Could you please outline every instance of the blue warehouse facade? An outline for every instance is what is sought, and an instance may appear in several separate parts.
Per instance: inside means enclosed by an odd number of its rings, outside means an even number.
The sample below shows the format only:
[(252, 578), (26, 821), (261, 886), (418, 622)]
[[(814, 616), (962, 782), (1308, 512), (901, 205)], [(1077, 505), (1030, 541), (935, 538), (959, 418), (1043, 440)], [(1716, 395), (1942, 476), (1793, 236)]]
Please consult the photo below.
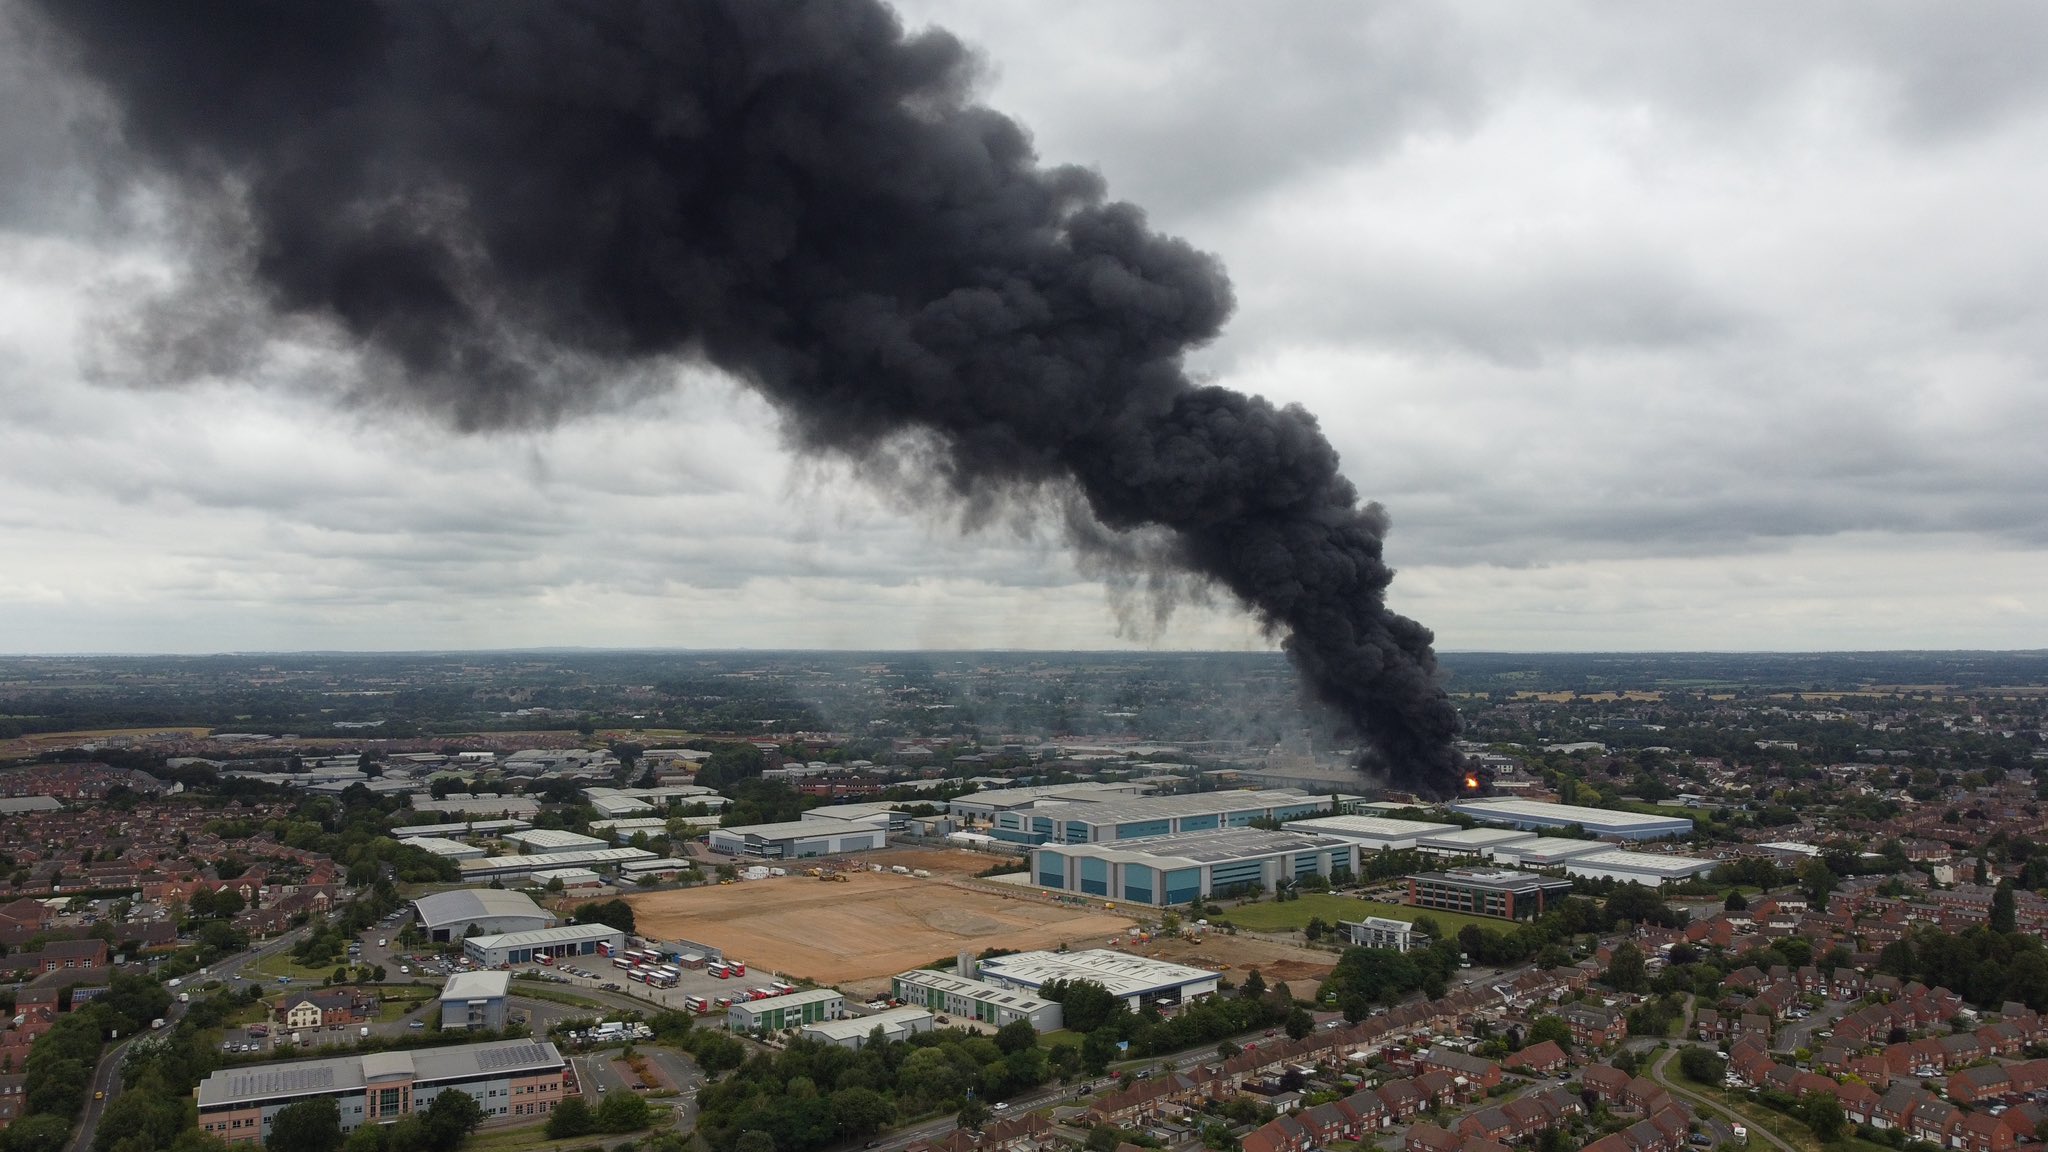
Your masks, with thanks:
[(1105, 844), (1043, 844), (1030, 850), (1032, 880), (1041, 888), (1111, 901), (1156, 906), (1181, 905), (1216, 895), (1249, 890), (1274, 891), (1282, 880), (1291, 882), (1312, 875), (1356, 874), (1358, 849), (1355, 843), (1321, 836), (1240, 828), (1139, 838)]
[(1032, 846), (1050, 844), (1076, 845), (1114, 843), (1140, 839), (1247, 828), (1256, 820), (1283, 822), (1328, 813), (1331, 798), (1285, 789), (1256, 791), (1224, 791), (1165, 797), (1118, 797), (1097, 802), (1077, 799), (1047, 800), (1029, 808), (995, 813), (989, 831), (998, 840)]

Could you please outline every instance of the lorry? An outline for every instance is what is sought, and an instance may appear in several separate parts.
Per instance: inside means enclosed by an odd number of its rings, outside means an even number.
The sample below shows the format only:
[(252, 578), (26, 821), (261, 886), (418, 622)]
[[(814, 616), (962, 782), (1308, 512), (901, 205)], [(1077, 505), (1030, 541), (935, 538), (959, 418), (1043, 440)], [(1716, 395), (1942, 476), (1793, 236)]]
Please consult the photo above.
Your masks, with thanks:
[(180, 992), (177, 997), (178, 1003), (190, 1003), (191, 998), (189, 992)]

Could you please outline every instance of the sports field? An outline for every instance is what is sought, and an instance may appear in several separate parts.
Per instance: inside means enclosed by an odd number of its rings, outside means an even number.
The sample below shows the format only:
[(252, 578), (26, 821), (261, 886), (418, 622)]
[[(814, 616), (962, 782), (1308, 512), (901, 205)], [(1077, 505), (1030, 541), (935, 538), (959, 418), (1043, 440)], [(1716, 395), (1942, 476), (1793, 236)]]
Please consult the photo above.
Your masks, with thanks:
[(886, 873), (850, 873), (845, 883), (796, 876), (629, 896), (640, 935), (688, 939), (716, 946), (731, 956), (767, 970), (830, 984), (894, 974), (958, 952), (998, 947), (1020, 950), (1094, 946), (1129, 927), (1130, 918), (1098, 908), (1070, 907), (1023, 895), (1013, 897), (959, 887), (938, 878), (919, 878)]

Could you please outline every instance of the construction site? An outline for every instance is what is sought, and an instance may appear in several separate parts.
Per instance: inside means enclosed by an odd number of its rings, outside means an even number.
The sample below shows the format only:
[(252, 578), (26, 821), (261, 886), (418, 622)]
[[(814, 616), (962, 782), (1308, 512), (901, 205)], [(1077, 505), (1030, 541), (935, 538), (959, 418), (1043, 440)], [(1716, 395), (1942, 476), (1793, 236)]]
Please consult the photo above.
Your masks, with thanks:
[(1234, 980), (1256, 967), (1268, 982), (1287, 981), (1312, 987), (1333, 969), (1335, 954), (1277, 940), (1207, 932), (1192, 924), (1184, 936), (1165, 937), (1141, 928), (1157, 911), (1060, 896), (978, 875), (992, 862), (984, 853), (935, 849), (891, 850), (788, 869), (779, 877), (628, 896), (641, 935), (697, 940), (783, 974), (844, 988), (855, 996), (886, 988), (889, 976), (967, 951), (1108, 947), (1221, 972)]

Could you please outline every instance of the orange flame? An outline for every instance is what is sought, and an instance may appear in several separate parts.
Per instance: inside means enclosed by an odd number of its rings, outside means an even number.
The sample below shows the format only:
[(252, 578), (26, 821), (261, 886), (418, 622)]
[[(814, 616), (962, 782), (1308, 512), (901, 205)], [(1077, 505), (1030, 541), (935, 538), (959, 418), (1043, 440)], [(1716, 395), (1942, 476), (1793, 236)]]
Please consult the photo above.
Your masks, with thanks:
[(1476, 775), (1468, 775), (1465, 778), (1465, 784), (1468, 790), (1478, 790), (1480, 787), (1480, 783)]

